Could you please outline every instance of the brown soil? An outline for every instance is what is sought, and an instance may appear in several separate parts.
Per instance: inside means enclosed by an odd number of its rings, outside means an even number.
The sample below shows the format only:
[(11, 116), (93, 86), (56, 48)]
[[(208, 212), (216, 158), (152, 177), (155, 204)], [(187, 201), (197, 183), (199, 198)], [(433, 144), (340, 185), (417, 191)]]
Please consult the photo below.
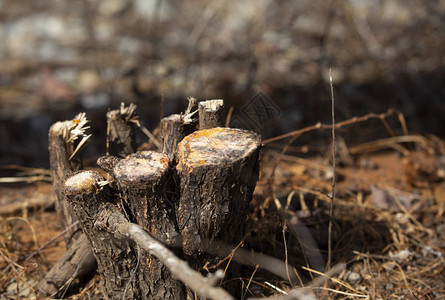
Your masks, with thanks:
[[(330, 292), (323, 288), (314, 291), (320, 296), (327, 295), (331, 298), (343, 299), (369, 296), (382, 299), (439, 299), (445, 296), (445, 260), (445, 234), (443, 226), (445, 202), (445, 186), (440, 176), (440, 165), (436, 153), (429, 153), (425, 150), (412, 150), (402, 155), (396, 151), (370, 153), (350, 157), (349, 165), (339, 159), (334, 216), (332, 264), (347, 263), (346, 270), (334, 276), (336, 281), (329, 284)], [(307, 155), (304, 159), (295, 155), (281, 155), (266, 146), (263, 151), (261, 177), (255, 195), (250, 216), (250, 234), (246, 236), (244, 247), (282, 259), (288, 259), (300, 277), (303, 284), (309, 284), (315, 274), (307, 271), (319, 263), (326, 264), (327, 254), (328, 195), (331, 191), (331, 166), (327, 156)], [(25, 280), (32, 287), (63, 254), (65, 250), (62, 237), (45, 247), (39, 254), (26, 261), (22, 259), (60, 233), (59, 223), (52, 208), (24, 208), (11, 215), (4, 215), (1, 221), (2, 256), (0, 266), (3, 271), (0, 284), (4, 291), (14, 294), (15, 282)], [(35, 197), (48, 198), (54, 197), (51, 184), (41, 183), (0, 186), (1, 203), (23, 202)], [(255, 296), (277, 294), (277, 289), (288, 290), (292, 285), (260, 269), (256, 273), (250, 285), (248, 294)], [(301, 246), (305, 239), (289, 231), (289, 216), (296, 216), (312, 235), (323, 261), (317, 262), (308, 260), (308, 249)], [(241, 279), (247, 284), (254, 268), (242, 267)], [(272, 188), (286, 215), (278, 215), (277, 204), (270, 197)], [(287, 243), (283, 243), (283, 225), (287, 225), (284, 235)], [(288, 204), (288, 196), (292, 191), (296, 192)], [(33, 290), (26, 292), (28, 296), (34, 294)], [(18, 284), (20, 288), (26, 289), (26, 285)], [(93, 288), (91, 295), (96, 294)]]

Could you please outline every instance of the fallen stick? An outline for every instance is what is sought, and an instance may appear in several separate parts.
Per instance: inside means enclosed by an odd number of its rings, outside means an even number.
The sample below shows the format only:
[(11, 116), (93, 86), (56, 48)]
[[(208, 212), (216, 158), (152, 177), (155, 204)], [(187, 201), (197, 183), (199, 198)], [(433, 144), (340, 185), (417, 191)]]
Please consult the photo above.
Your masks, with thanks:
[(175, 256), (172, 252), (152, 237), (138, 225), (130, 223), (125, 223), (117, 225), (117, 231), (133, 240), (146, 251), (160, 259), (173, 275), (179, 279), (187, 286), (197, 293), (200, 297), (218, 300), (229, 300), (234, 298), (222, 288), (213, 286), (223, 277), (222, 269), (216, 272), (213, 277), (207, 278), (203, 276), (198, 272), (194, 270), (184, 261)]
[(46, 273), (44, 278), (38, 283), (38, 290), (43, 297), (49, 297), (51, 298), (61, 296), (64, 289), (67, 283), (71, 283), (75, 278), (86, 276), (92, 273), (96, 268), (96, 261), (93, 255), (91, 247), (88, 242), (86, 237), (83, 233), (79, 238), (72, 243), (62, 258)]
[(25, 208), (27, 209), (34, 208), (43, 207), (47, 208), (55, 204), (57, 202), (56, 201), (55, 197), (48, 197), (46, 198), (31, 198), (24, 201), (11, 203), (12, 204), (7, 204), (0, 206), (0, 215), (8, 215), (13, 214)]

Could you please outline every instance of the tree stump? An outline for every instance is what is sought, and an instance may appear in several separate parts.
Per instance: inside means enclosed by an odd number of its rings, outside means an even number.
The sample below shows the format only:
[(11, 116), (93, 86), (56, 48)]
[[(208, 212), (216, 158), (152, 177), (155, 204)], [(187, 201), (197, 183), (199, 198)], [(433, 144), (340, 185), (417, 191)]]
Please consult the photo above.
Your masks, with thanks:
[(171, 177), (172, 173), (169, 167), (169, 158), (164, 154), (151, 151), (142, 151), (130, 155), (123, 159), (118, 159), (114, 157), (103, 157), (98, 160), (98, 164), (106, 171), (110, 173), (116, 182), (126, 204), (130, 210), (130, 215), (134, 218), (134, 222), (145, 228), (154, 236), (168, 244), (174, 244), (179, 234), (176, 223), (175, 212), (175, 200), (173, 196), (168, 194), (168, 184)]
[[(64, 235), (67, 248), (67, 252), (51, 269), (39, 283), (38, 288), (42, 296), (46, 297), (49, 296), (53, 297), (57, 295), (76, 278), (83, 277), (92, 273), (96, 268), (95, 260), (90, 246), (87, 241), (86, 237), (82, 233), (79, 226), (72, 226), (76, 220), (75, 216), (62, 193), (63, 187), (63, 182), (67, 177), (80, 169), (82, 164), (78, 154), (90, 136), (85, 135), (87, 120), (84, 113), (81, 113), (72, 120), (54, 123), (49, 130), (49, 150), (50, 166), (55, 192), (57, 197), (56, 206), (56, 210), (63, 229), (71, 227)], [(83, 138), (75, 146), (75, 141), (81, 137)]]
[[(82, 164), (80, 159), (76, 157), (70, 160), (70, 157), (73, 152), (73, 145), (68, 142), (70, 130), (74, 128), (75, 124), (73, 120), (68, 120), (70, 121), (57, 122), (52, 125), (49, 130), (49, 151), (50, 167), (53, 183), (53, 184), (57, 199), (56, 204), (56, 210), (63, 229), (68, 227), (76, 221), (71, 211), (62, 194), (62, 184), (64, 179), (69, 175), (80, 170)], [(76, 232), (80, 232), (78, 226), (64, 234), (65, 240), (68, 247)]]
[(136, 127), (139, 123), (138, 118), (135, 112), (136, 106), (132, 103), (127, 108), (122, 102), (120, 109), (110, 111), (106, 114), (108, 125), (107, 139), (108, 141), (108, 152), (107, 154), (120, 157), (124, 157), (136, 151)]
[(221, 99), (211, 100), (203, 101), (199, 102), (199, 126), (200, 130), (213, 128), (223, 126), (224, 122), (224, 101)]
[(178, 114), (174, 114), (170, 116), (163, 118), (160, 123), (161, 150), (164, 153), (166, 153), (172, 156), (176, 153), (177, 145), (181, 142), (184, 137), (195, 131), (196, 126), (196, 122), (191, 120), (184, 120), (184, 115)]
[(131, 241), (123, 237), (119, 239), (109, 232), (101, 227), (116, 223), (125, 223), (127, 221), (123, 215), (119, 213), (113, 213), (117, 211), (117, 206), (111, 202), (110, 196), (111, 194), (107, 186), (101, 187), (99, 183), (105, 180), (96, 171), (81, 171), (68, 178), (64, 183), (64, 193), (68, 202), (69, 202), (81, 224), (83, 231), (87, 236), (98, 264), (99, 272), (104, 283), (107, 294), (114, 299), (125, 299), (125, 297), (132, 299), (136, 299), (147, 298), (150, 293), (149, 284), (142, 269), (137, 267), (138, 261), (138, 255)]
[[(185, 115), (174, 115), (161, 120), (162, 153), (146, 151), (129, 154), (134, 149), (134, 135), (131, 131), (137, 121), (133, 106), (108, 113), (110, 150), (115, 156), (108, 155), (98, 159), (98, 164), (114, 178), (113, 187), (96, 172), (92, 171), (71, 172), (65, 165), (56, 170), (63, 173), (56, 189), (61, 198), (74, 214), (69, 217), (79, 219), (84, 235), (83, 240), (88, 242), (90, 251), (94, 254), (108, 297), (115, 299), (127, 298), (142, 299), (183, 299), (193, 296), (192, 292), (171, 274), (175, 268), (171, 260), (166, 261), (168, 250), (157, 247), (154, 239), (176, 249), (176, 254), (185, 258), (195, 267), (201, 267), (207, 262), (217, 262), (212, 253), (218, 252), (218, 245), (229, 247), (238, 243), (243, 236), (246, 216), (258, 176), (261, 141), (258, 135), (250, 131), (218, 127), (194, 132), (197, 123), (191, 119), (193, 103), (192, 98)], [(210, 100), (202, 103), (202, 127), (213, 127), (222, 123), (222, 100)], [(194, 282), (190, 286), (201, 295), (218, 295), (217, 299), (230, 298), (226, 292), (218, 289), (212, 290), (213, 283), (206, 288), (209, 292), (199, 289), (199, 285)], [(142, 227), (152, 235), (152, 246), (140, 247), (127, 237), (132, 237), (135, 241), (145, 233)], [(71, 155), (67, 152), (58, 155), (70, 165), (75, 149)], [(162, 257), (169, 269), (156, 257)], [(188, 277), (182, 273), (179, 277), (183, 281)], [(78, 255), (70, 248), (67, 254)], [(231, 289), (235, 295), (241, 289)], [(67, 138), (64, 130), (61, 137)]]
[[(154, 237), (168, 245), (176, 244), (179, 237), (175, 215), (175, 195), (168, 195), (169, 180), (172, 175), (169, 165), (169, 159), (165, 154), (148, 151), (143, 151), (130, 155), (123, 159), (118, 159), (114, 157), (103, 157), (98, 160), (98, 164), (113, 176), (122, 195), (123, 200), (130, 210), (129, 216), (134, 222), (147, 229)], [(174, 278), (165, 266), (156, 258), (148, 256), (146, 262), (146, 272), (150, 283), (151, 299), (180, 299), (184, 297), (185, 287), (181, 282)]]
[[(63, 228), (71, 226), (76, 219), (62, 193), (63, 181), (70, 175), (81, 169), (81, 162), (77, 155), (90, 136), (85, 135), (87, 120), (84, 113), (76, 116), (73, 120), (55, 123), (50, 127), (49, 134), (50, 167), (53, 179), (54, 188), (57, 196), (56, 209)], [(39, 283), (38, 289), (43, 296), (56, 296), (77, 277), (83, 277), (92, 273), (97, 267), (91, 248), (85, 235), (79, 230), (80, 226), (75, 226), (64, 234), (67, 247), (67, 252), (51, 269)], [(135, 112), (136, 107), (133, 103), (127, 107), (122, 103), (120, 109), (111, 111), (107, 115), (108, 126), (107, 139), (110, 152), (116, 155), (125, 156), (134, 152), (136, 148), (135, 135), (135, 125), (139, 125), (138, 118)], [(74, 143), (79, 137), (83, 137), (76, 147)]]
[(258, 178), (259, 163), (258, 159), (261, 142), (260, 137), (256, 134), (247, 130), (224, 128), (216, 128), (194, 132), (188, 136), (179, 144), (177, 155), (179, 163), (176, 168), (180, 179), (180, 198), (177, 213), (178, 224), (183, 240), (183, 249), (186, 255), (197, 256), (204, 252), (207, 244), (215, 241), (233, 245), (241, 239), (248, 207)]

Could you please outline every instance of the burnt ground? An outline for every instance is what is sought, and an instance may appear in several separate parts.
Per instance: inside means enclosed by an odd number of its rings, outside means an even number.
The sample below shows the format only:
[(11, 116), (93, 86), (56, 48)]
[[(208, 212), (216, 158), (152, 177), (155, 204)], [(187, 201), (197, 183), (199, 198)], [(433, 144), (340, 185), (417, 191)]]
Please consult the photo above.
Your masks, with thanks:
[[(262, 158), (261, 175), (249, 215), (249, 233), (243, 246), (290, 262), (302, 280), (292, 284), (256, 268), (244, 267), (239, 277), (246, 283), (246, 296), (279, 294), (295, 285), (310, 284), (315, 273), (307, 271), (325, 266), (327, 259), (327, 228), (332, 176), (330, 134), (328, 129), (309, 130), (295, 138), (270, 139), (320, 122), (329, 124), (331, 113), (328, 69), (332, 68), (337, 122), (351, 120), (350, 124), (337, 128), (337, 171), (332, 264), (347, 262), (347, 270), (334, 276), (336, 280), (316, 290), (320, 297), (394, 299), (440, 299), (445, 297), (444, 274), (445, 235), (444, 222), (445, 196), (444, 171), (445, 94), (444, 47), (445, 7), (441, 1), (394, 0), (365, 4), (360, 1), (244, 1), (240, 3), (201, 0), (188, 3), (177, 1), (49, 1), (1, 0), (0, 5), (0, 170), (0, 221), (0, 294), (6, 298), (31, 297), (38, 281), (64, 252), (63, 239), (57, 239), (28, 261), (22, 259), (61, 232), (52, 204), (54, 196), (48, 174), (47, 132), (52, 122), (73, 118), (78, 112), (86, 111), (93, 137), (84, 154), (86, 168), (95, 167), (96, 158), (105, 152), (105, 111), (118, 107), (120, 102), (135, 103), (143, 125), (155, 133), (161, 117), (185, 110), (188, 95), (200, 100), (224, 98), (228, 112), (233, 107), (232, 124), (260, 131), (265, 142)], [(274, 115), (257, 120), (259, 105), (253, 120), (246, 117), (260, 91)], [(101, 294), (94, 279), (86, 290), (72, 292), (72, 297)], [(351, 119), (372, 113), (385, 113), (389, 109), (400, 111), (405, 119), (396, 113), (380, 118)], [(138, 138), (141, 145), (148, 140), (140, 131)], [(297, 216), (298, 226), (290, 221)]]

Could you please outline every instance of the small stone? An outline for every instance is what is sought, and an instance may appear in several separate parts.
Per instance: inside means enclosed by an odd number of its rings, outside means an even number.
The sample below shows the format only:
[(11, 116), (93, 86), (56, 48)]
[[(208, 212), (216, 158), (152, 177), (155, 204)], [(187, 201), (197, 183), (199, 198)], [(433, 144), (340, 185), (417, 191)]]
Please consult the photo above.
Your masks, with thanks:
[(346, 274), (346, 279), (347, 279), (349, 283), (354, 284), (358, 283), (361, 279), (361, 275), (359, 273), (351, 271), (348, 271), (347, 276)]
[(441, 236), (445, 236), (445, 224), (441, 224), (437, 226), (436, 229), (437, 234)]
[(399, 262), (405, 261), (406, 260), (415, 254), (411, 251), (406, 249), (401, 251), (400, 251), (394, 254), (395, 253), (390, 253), (389, 257), (390, 256), (393, 259)]

